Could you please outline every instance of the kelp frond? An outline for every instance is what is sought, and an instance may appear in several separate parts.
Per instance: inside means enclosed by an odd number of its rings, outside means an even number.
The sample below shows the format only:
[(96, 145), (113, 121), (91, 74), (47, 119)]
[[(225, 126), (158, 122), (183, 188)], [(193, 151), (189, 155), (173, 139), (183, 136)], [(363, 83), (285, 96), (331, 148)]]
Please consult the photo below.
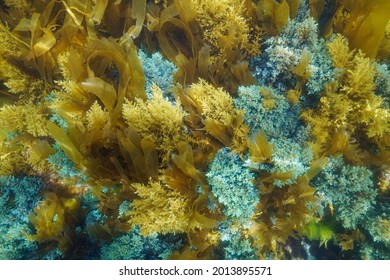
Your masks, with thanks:
[[(258, 2), (257, 7), (257, 13), (263, 23), (265, 27), (267, 32), (274, 35), (279, 34), (287, 23), (289, 19), (290, 13), (290, 9), (289, 4), (291, 4), (293, 10), (297, 11), (297, 4), (292, 1), (288, 1), (284, 0), (280, 1), (268, 0), (263, 0)], [(292, 11), (292, 16), (296, 13)]]
[(390, 15), (388, 12), (390, 9), (390, 2), (385, 0), (349, 0), (345, 1), (340, 1), (333, 20), (334, 31), (342, 34), (349, 39), (352, 48), (360, 49), (363, 50), (368, 57), (373, 58), (377, 56), (379, 46), (385, 34), (386, 26), (390, 19)]
[(270, 144), (267, 139), (266, 135), (264, 131), (261, 131), (257, 133), (252, 137), (247, 139), (250, 156), (251, 161), (258, 163), (262, 163), (267, 161), (271, 159), (272, 154), (273, 144)]
[(29, 219), (32, 225), (34, 226), (36, 233), (29, 236), (29, 240), (34, 240), (40, 243), (46, 243), (46, 246), (50, 246), (50, 243), (55, 243), (63, 254), (65, 255), (72, 246), (72, 240), (74, 237), (76, 230), (76, 225), (82, 215), (80, 208), (80, 200), (76, 197), (66, 198), (68, 197), (61, 197), (52, 192), (47, 192), (44, 200), (35, 208), (33, 213), (30, 214)]

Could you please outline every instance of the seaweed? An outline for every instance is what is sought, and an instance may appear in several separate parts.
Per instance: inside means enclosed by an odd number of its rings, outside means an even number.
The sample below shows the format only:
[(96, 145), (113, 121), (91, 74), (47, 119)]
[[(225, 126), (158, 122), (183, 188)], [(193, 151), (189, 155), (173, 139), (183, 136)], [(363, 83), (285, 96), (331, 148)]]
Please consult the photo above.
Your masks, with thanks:
[(22, 1), (5, 0), (0, 7), (0, 164), (1, 248), (2, 258), (23, 259), (72, 259), (127, 258), (214, 259), (353, 258), (387, 258), (389, 245), (389, 169), (390, 163), (388, 59), (390, 38), (389, 1), (271, 0), (222, 0), (218, 1), (182, 0), (85, 1), (73, 0)]

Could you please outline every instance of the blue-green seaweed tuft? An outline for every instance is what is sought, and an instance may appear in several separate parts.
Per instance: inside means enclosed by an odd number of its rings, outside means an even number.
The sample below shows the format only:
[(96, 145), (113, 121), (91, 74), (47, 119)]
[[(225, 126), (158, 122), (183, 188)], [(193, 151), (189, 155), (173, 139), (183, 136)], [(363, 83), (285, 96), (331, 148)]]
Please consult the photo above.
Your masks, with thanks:
[(368, 168), (360, 166), (356, 166), (349, 164), (344, 161), (343, 157), (330, 157), (328, 163), (318, 176), (313, 180), (313, 184), (316, 188), (318, 193), (323, 195), (334, 207), (335, 215), (344, 227), (348, 229), (356, 229), (359, 223), (363, 222), (367, 214), (374, 209), (375, 199), (377, 195), (377, 191), (374, 187), (373, 174)]
[(158, 235), (150, 235), (144, 238), (140, 233), (139, 228), (135, 227), (132, 231), (123, 234), (115, 238), (112, 243), (103, 245), (101, 249), (101, 259), (108, 260), (161, 260), (168, 259), (173, 252), (179, 250), (182, 246), (181, 236), (170, 234), (162, 236)]
[(161, 54), (157, 52), (150, 55), (143, 50), (139, 50), (138, 55), (144, 71), (146, 82), (145, 88), (148, 99), (151, 99), (152, 97), (151, 87), (153, 83), (157, 85), (162, 91), (165, 97), (169, 99), (170, 101), (174, 101), (175, 99), (172, 93), (172, 89), (174, 86), (174, 82), (173, 78), (174, 74), (177, 70), (176, 66), (171, 62), (163, 58)]
[(255, 207), (259, 201), (259, 195), (254, 185), (255, 174), (245, 167), (244, 163), (238, 155), (231, 152), (229, 148), (223, 148), (217, 153), (212, 161), (206, 174), (207, 180), (211, 188), (211, 192), (217, 199), (219, 203), (223, 205), (223, 212), (228, 217), (242, 221), (246, 221), (252, 217), (255, 211)]

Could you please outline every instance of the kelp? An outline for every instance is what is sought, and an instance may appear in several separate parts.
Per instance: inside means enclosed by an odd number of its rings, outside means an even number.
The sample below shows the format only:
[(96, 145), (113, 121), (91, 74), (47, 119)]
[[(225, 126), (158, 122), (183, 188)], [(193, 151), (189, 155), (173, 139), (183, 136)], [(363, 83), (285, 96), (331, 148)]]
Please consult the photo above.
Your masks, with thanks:
[(324, 10), (325, 6), (325, 0), (309, 0), (308, 3), (310, 10), (310, 12), (311, 16), (317, 20), (320, 18)]
[(37, 241), (48, 249), (52, 247), (58, 247), (62, 254), (66, 255), (71, 254), (70, 250), (71, 250), (78, 237), (76, 228), (83, 219), (84, 213), (80, 208), (81, 204), (80, 199), (68, 190), (62, 193), (47, 192), (45, 195), (45, 199), (35, 208), (33, 213), (29, 216), (29, 220), (37, 232), (27, 237), (31, 240)]
[(96, 1), (96, 2), (92, 9), (90, 16), (92, 21), (93, 21), (98, 24), (100, 24), (107, 8), (107, 6), (109, 2), (109, 0), (103, 0), (101, 1)]
[(179, 142), (178, 147), (179, 154), (178, 155), (174, 154), (172, 157), (173, 161), (176, 165), (184, 174), (188, 176), (192, 179), (198, 184), (205, 186), (206, 184), (206, 180), (203, 174), (196, 169), (194, 165), (193, 151), (192, 150), (191, 146), (187, 143), (183, 142)]
[[(246, 28), (252, 32), (243, 34), (239, 32), (234, 31), (236, 27), (232, 26), (228, 28), (222, 26), (223, 30), (228, 30), (229, 34), (224, 34), (225, 31), (211, 33), (207, 31), (207, 27), (201, 23), (210, 24), (220, 17), (224, 19), (222, 25), (229, 24), (229, 16), (233, 20), (243, 21), (247, 16), (246, 12), (242, 8), (233, 10), (228, 15), (225, 8), (221, 9), (214, 9), (213, 11), (221, 14), (215, 14), (201, 13), (203, 6), (197, 1), (189, 1), (176, 0), (168, 1), (170, 5), (158, 5), (150, 4), (147, 8), (147, 27), (148, 31), (144, 33), (144, 40), (147, 40), (149, 47), (151, 41), (155, 38), (164, 55), (171, 61), (175, 63), (179, 70), (175, 77), (178, 82), (183, 86), (196, 82), (201, 78), (215, 85), (231, 88), (235, 91), (240, 78), (233, 66), (238, 62), (247, 57), (252, 57), (259, 53), (259, 43), (260, 31), (253, 27), (258, 25), (251, 21)], [(245, 36), (251, 39), (247, 43), (243, 48), (230, 47), (235, 46), (234, 42), (239, 42), (235, 36)], [(241, 67), (242, 76), (249, 82), (251, 75), (249, 69)], [(207, 40), (211, 34), (218, 35), (218, 39)], [(216, 3), (211, 1), (206, 3), (207, 7), (212, 8)], [(233, 1), (235, 5), (239, 2)]]
[(31, 145), (27, 151), (28, 151), (27, 155), (28, 155), (27, 161), (30, 166), (34, 167), (34, 173), (43, 174), (50, 172), (51, 168), (50, 164), (47, 160), (49, 156), (54, 155), (55, 151), (51, 145), (45, 140), (43, 140), (31, 139)]
[(256, 210), (253, 220), (253, 224), (249, 230), (249, 234), (253, 240), (253, 245), (257, 252), (257, 254), (261, 259), (265, 253), (270, 253), (276, 255), (280, 254), (281, 244), (286, 244), (288, 237), (295, 237), (299, 234), (302, 234), (310, 223), (318, 221), (317, 207), (315, 206), (319, 199), (315, 193), (316, 189), (309, 185), (309, 181), (326, 165), (326, 159), (322, 159), (313, 162), (311, 168), (303, 175), (296, 180), (296, 183), (286, 185), (282, 188), (274, 185), (274, 180), (280, 179), (284, 177), (289, 178), (289, 174), (277, 174), (273, 176), (265, 176), (257, 182), (261, 198)]
[(56, 38), (48, 25), (50, 21), (50, 15), (54, 6), (55, 2), (51, 1), (41, 15), (38, 13), (33, 13), (30, 19), (22, 19), (13, 30), (13, 32), (20, 42), (20, 47), (24, 53), (24, 55), (39, 72), (41, 77), (51, 82), (52, 80), (52, 69), (54, 65), (54, 60), (50, 52), (56, 41)]
[(60, 146), (63, 150), (73, 162), (77, 163), (82, 164), (82, 156), (81, 154), (76, 148), (72, 141), (60, 127), (51, 122), (47, 122), (47, 127), (51, 136)]
[(132, 4), (132, 17), (136, 20), (136, 24), (127, 32), (131, 33), (129, 34), (133, 39), (139, 36), (140, 32), (141, 32), (146, 15), (146, 0), (134, 0)]
[(389, 57), (390, 51), (390, 21), (389, 21), (386, 26), (385, 34), (383, 39), (380, 44), (378, 48), (378, 55), (377, 55), (379, 59), (386, 59), (386, 57)]
[[(157, 37), (163, 53), (167, 56), (170, 61), (176, 62), (177, 56), (181, 53), (188, 58), (195, 57), (199, 47), (198, 43), (195, 40), (193, 33), (189, 24), (194, 18), (195, 11), (191, 5), (182, 5), (180, 0), (176, 0), (174, 3), (161, 11), (161, 16), (159, 20), (159, 25), (154, 27), (154, 30), (158, 30)], [(183, 38), (179, 37), (180, 32), (187, 41), (184, 45)], [(180, 9), (180, 14), (177, 8), (178, 6)], [(177, 16), (181, 19), (176, 18)]]
[(353, 250), (355, 242), (356, 243), (360, 243), (364, 242), (366, 238), (365, 237), (362, 232), (359, 231), (359, 230), (355, 230), (351, 232), (346, 234), (337, 234), (335, 238), (336, 240), (337, 245), (340, 246), (343, 251), (352, 250)]
[[(82, 47), (86, 39), (92, 41), (97, 40), (96, 33), (100, 31), (91, 26), (90, 21), (100, 21), (104, 13), (107, 16), (108, 11), (101, 11), (108, 5), (114, 5), (113, 1), (109, 1), (110, 3), (99, 4), (93, 7), (90, 1), (48, 1), (47, 5), (37, 12), (33, 13), (30, 18), (23, 18), (11, 30), (11, 35), (20, 51), (28, 66), (37, 70), (42, 78), (51, 83), (53, 80), (52, 74), (54, 70), (53, 67), (59, 55), (72, 45)], [(130, 38), (121, 41), (126, 50), (125, 60), (117, 58), (122, 55), (116, 52), (121, 52), (122, 48), (112, 48), (111, 44), (104, 44), (104, 42), (98, 42), (102, 52), (94, 55), (110, 56), (118, 68), (125, 69), (122, 65), (123, 61), (132, 60), (132, 69), (125, 74), (133, 78), (129, 85), (138, 91), (137, 96), (142, 96), (143, 89), (142, 82), (137, 79), (144, 76), (137, 73), (142, 72), (141, 65), (137, 64), (135, 59), (136, 53), (132, 55), (131, 38), (136, 38), (141, 31), (140, 27), (143, 23), (145, 16), (145, 1), (140, 1), (137, 6), (137, 9), (133, 9), (133, 15), (137, 20), (137, 29), (130, 34)], [(127, 81), (122, 80), (121, 89), (124, 88)], [(142, 11), (141, 3), (144, 2), (144, 11)], [(108, 47), (103, 52), (104, 47)], [(139, 88), (135, 85), (141, 85)], [(126, 64), (128, 68), (130, 64)]]
[(347, 162), (350, 162), (356, 165), (362, 165), (369, 160), (369, 153), (359, 148), (358, 144), (353, 142), (350, 135), (345, 131), (338, 131), (334, 133), (334, 134), (331, 140), (330, 146), (326, 152), (326, 155), (342, 154)]
[[(257, 13), (259, 17), (264, 23), (267, 32), (273, 35), (279, 34), (283, 28), (287, 23), (290, 15), (290, 11), (289, 4), (286, 0), (279, 1), (269, 0), (263, 0), (258, 2), (257, 7)], [(290, 1), (293, 7), (291, 14), (296, 16), (296, 9), (297, 11), (296, 3)]]
[[(127, 158), (132, 158), (123, 147), (130, 149), (130, 154), (134, 153), (133, 158), (137, 158), (137, 149), (131, 149), (131, 145), (125, 145), (121, 139), (125, 125), (122, 115), (122, 108), (125, 98), (132, 100), (136, 98), (146, 99), (144, 86), (145, 80), (135, 47), (132, 42), (128, 40), (121, 45), (113, 40), (92, 38), (88, 43), (87, 49), (70, 48), (68, 53), (61, 57), (61, 71), (67, 80), (60, 83), (64, 92), (55, 92), (55, 100), (51, 106), (57, 114), (66, 120), (68, 127), (67, 132), (56, 125), (49, 122), (52, 138), (59, 142), (61, 147), (75, 164), (85, 169), (89, 170), (91, 178), (97, 179), (106, 176), (115, 180), (126, 179), (133, 176), (145, 181), (145, 175), (140, 174), (139, 170), (135, 170), (131, 159), (124, 164), (122, 157)], [(110, 72), (113, 66), (119, 75), (113, 77)], [(153, 149), (144, 142), (147, 155)], [(125, 174), (130, 167), (130, 176)], [(78, 60), (70, 59), (77, 56)], [(82, 64), (83, 59), (86, 63)]]
[(296, 86), (296, 90), (302, 90), (307, 80), (311, 77), (311, 73), (308, 66), (310, 64), (311, 60), (311, 54), (307, 50), (303, 50), (302, 53), (301, 57), (297, 66), (293, 68), (293, 72), (296, 78), (297, 82)]
[(87, 79), (81, 83), (81, 86), (85, 91), (90, 92), (96, 95), (101, 100), (103, 104), (110, 112), (113, 111), (114, 107), (115, 104), (117, 99), (116, 92), (113, 86), (105, 82), (101, 79), (96, 77), (87, 78)]
[(390, 15), (388, 12), (390, 8), (390, 2), (385, 0), (361, 0), (357, 1), (347, 0), (342, 2), (341, 0), (333, 20), (334, 31), (341, 33), (349, 39), (352, 48), (357, 48), (362, 50), (371, 58), (375, 58), (377, 55), (379, 46), (385, 35), (386, 26), (390, 19)]
[(250, 156), (251, 161), (255, 162), (256, 163), (262, 163), (267, 161), (271, 159), (272, 154), (273, 144), (269, 144), (267, 137), (264, 131), (260, 131), (257, 133), (252, 137), (247, 139)]
[(216, 228), (221, 217), (211, 213), (210, 209), (207, 207), (209, 194), (209, 188), (205, 177), (195, 165), (199, 165), (194, 156), (194, 152), (192, 148), (188, 143), (180, 142), (178, 146), (178, 150), (179, 154), (173, 155), (172, 159), (175, 166), (165, 173), (167, 180), (172, 187), (182, 193), (187, 195), (191, 202), (191, 211), (189, 216), (190, 221), (186, 232), (189, 244), (184, 248), (180, 254), (176, 254), (170, 258), (174, 258), (196, 259), (201, 254), (207, 255), (212, 253), (215, 249), (210, 242), (204, 235), (209, 234), (212, 229)]
[(129, 128), (122, 133), (118, 134), (121, 151), (129, 167), (133, 172), (137, 181), (143, 182), (147, 182), (148, 178), (156, 178), (158, 175), (158, 157), (155, 144), (145, 139), (141, 139), (137, 133)]
[(290, 19), (294, 19), (297, 16), (299, 7), (301, 3), (301, 0), (286, 0), (287, 4), (288, 2), (289, 10), (289, 15)]
[[(119, 73), (119, 80), (117, 88), (117, 96), (115, 114), (119, 114), (122, 108), (122, 106), (125, 97), (131, 100), (137, 97), (144, 99), (146, 99), (145, 88), (145, 80), (135, 47), (131, 40), (127, 40), (122, 46), (114, 41), (103, 38), (103, 39), (91, 41), (90, 49), (94, 50), (89, 54), (87, 54), (87, 72), (89, 77), (92, 78), (96, 75), (102, 75), (109, 65), (109, 62), (113, 62)], [(96, 62), (104, 62), (103, 67)]]

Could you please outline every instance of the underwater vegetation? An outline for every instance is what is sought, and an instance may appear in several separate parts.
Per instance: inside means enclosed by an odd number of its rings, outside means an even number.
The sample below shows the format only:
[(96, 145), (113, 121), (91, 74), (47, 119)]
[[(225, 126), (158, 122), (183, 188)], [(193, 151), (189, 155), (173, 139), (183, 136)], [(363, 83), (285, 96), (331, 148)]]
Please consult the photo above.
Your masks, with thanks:
[(201, 0), (4, 0), (0, 6), (0, 259), (356, 259), (390, 259), (390, 0)]

